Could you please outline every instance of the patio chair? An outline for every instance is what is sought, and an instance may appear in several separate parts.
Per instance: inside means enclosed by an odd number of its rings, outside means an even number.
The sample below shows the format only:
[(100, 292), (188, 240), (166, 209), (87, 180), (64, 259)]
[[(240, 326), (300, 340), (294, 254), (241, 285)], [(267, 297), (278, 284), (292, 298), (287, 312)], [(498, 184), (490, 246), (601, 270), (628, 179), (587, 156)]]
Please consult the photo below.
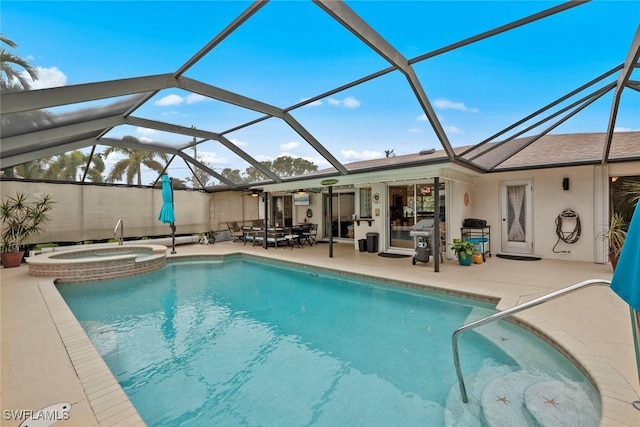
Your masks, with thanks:
[(285, 227), (284, 230), (284, 236), (286, 243), (286, 247), (290, 247), (292, 250), (294, 244), (299, 248), (301, 248), (300, 242), (301, 236), (295, 232), (293, 231), (291, 227)]
[(318, 225), (316, 224), (309, 224), (308, 227), (303, 228), (301, 232), (301, 237), (304, 244), (305, 240), (311, 247), (316, 241), (317, 233), (317, 229)]
[(252, 242), (253, 246), (255, 246), (256, 242), (257, 239), (258, 241), (258, 235), (259, 231), (254, 228), (250, 226), (242, 226), (241, 228), (243, 235), (242, 239), (245, 245), (246, 245), (247, 242)]
[(231, 222), (227, 222), (228, 229), (232, 239), (235, 241), (242, 241), (244, 238), (244, 233), (237, 221), (229, 221)]

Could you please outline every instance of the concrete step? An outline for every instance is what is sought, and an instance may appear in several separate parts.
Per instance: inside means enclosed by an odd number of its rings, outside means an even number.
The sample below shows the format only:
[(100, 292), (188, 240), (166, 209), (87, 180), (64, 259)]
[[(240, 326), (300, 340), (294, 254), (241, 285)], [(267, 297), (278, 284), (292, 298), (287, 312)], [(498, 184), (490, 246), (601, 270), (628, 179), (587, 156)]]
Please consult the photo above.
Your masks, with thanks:
[(517, 371), (497, 378), (486, 384), (482, 391), (481, 398), (481, 407), (484, 420), (488, 426), (494, 427), (516, 427), (534, 425), (533, 420), (527, 411), (524, 405), (524, 392), (530, 385), (538, 382), (540, 377), (525, 371)]
[(600, 402), (593, 402), (591, 390), (585, 388), (584, 384), (570, 381), (563, 382), (551, 380), (537, 383), (530, 386), (524, 391), (524, 406), (535, 422), (535, 425), (560, 427), (567, 426), (594, 427), (599, 425), (600, 419)]
[(483, 421), (481, 402), (482, 391), (487, 384), (496, 379), (513, 372), (512, 368), (505, 366), (493, 366), (484, 368), (474, 373), (465, 376), (465, 381), (469, 402), (465, 404), (462, 400), (458, 383), (457, 382), (450, 388), (445, 405), (445, 425), (449, 426), (472, 427), (483, 427)]
[(587, 384), (566, 380), (559, 380), (543, 373), (523, 370), (513, 371), (508, 368), (493, 366), (479, 371), (466, 377), (469, 403), (465, 404), (461, 399), (458, 384), (454, 384), (450, 390), (446, 403), (445, 418), (446, 425), (470, 427), (551, 427), (576, 426), (585, 427), (598, 426), (600, 419), (599, 402)]

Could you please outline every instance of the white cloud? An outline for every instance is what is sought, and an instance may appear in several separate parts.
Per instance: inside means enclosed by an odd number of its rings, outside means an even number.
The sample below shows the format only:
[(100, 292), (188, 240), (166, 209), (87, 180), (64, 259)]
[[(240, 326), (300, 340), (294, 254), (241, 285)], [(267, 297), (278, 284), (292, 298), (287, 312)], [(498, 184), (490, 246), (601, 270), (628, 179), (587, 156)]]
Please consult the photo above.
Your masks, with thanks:
[(313, 163), (318, 166), (319, 170), (331, 167), (332, 165), (330, 164), (328, 160), (321, 156), (317, 156), (315, 157), (303, 157), (304, 159)]
[[(307, 107), (319, 106), (323, 105), (322, 101), (320, 100), (316, 100), (304, 106)], [(300, 99), (300, 102), (303, 102), (309, 99), (310, 98), (304, 98)]]
[(291, 141), (291, 142), (280, 144), (280, 146), (279, 146), (282, 151), (289, 151), (299, 147), (300, 145), (300, 143), (296, 141)]
[(21, 73), (24, 78), (29, 81), (32, 89), (39, 89), (57, 87), (67, 85), (67, 77), (61, 70), (54, 66), (48, 68), (40, 67), (36, 67), (38, 74), (38, 80), (32, 80), (28, 73), (24, 72)]
[(186, 98), (186, 103), (189, 104), (197, 103), (211, 100), (211, 99), (205, 96), (198, 94), (194, 93), (190, 93)]
[(220, 156), (214, 152), (198, 151), (198, 159), (204, 163), (211, 165), (224, 165), (228, 163), (228, 159)]
[(383, 153), (375, 151), (365, 150), (360, 152), (353, 150), (341, 150), (341, 154), (345, 160), (367, 160), (381, 158), (385, 155)]
[[(455, 126), (451, 125), (444, 127), (444, 130), (450, 133), (459, 134), (464, 134), (463, 130)], [(428, 120), (426, 114), (422, 114), (417, 117), (418, 122), (419, 121), (426, 121)], [(409, 131), (413, 133), (413, 129), (417, 129), (415, 128), (414, 128)]]
[(413, 127), (415, 128), (411, 128), (407, 131), (410, 133), (421, 133), (421, 129), (417, 128)]
[(471, 108), (467, 107), (464, 103), (460, 102), (455, 102), (445, 99), (436, 99), (434, 102), (434, 106), (439, 109), (444, 110), (451, 109), (466, 112), (475, 112), (473, 113), (480, 111), (476, 108)]
[(145, 128), (141, 127), (137, 127), (135, 132), (141, 135), (148, 136), (153, 135), (158, 133), (158, 131), (154, 129)]
[(361, 102), (354, 97), (348, 97), (344, 99), (343, 102), (344, 107), (349, 108), (357, 108), (360, 106)]
[(156, 101), (154, 105), (159, 106), (166, 106), (179, 105), (183, 103), (184, 99), (181, 97), (175, 94), (170, 94)]
[(235, 145), (239, 147), (247, 146), (248, 144), (247, 142), (238, 140), (236, 139), (230, 139), (231, 142)]
[(150, 138), (143, 136), (144, 137), (140, 137), (139, 140), (141, 142), (149, 143), (154, 142), (154, 140)]
[(335, 106), (341, 106), (345, 108), (349, 108), (351, 109), (360, 107), (361, 103), (361, 101), (352, 96), (349, 96), (341, 100), (334, 98), (328, 98), (328, 103)]
[(274, 159), (270, 156), (258, 154), (259, 155), (252, 156), (259, 162), (266, 161), (270, 161)]

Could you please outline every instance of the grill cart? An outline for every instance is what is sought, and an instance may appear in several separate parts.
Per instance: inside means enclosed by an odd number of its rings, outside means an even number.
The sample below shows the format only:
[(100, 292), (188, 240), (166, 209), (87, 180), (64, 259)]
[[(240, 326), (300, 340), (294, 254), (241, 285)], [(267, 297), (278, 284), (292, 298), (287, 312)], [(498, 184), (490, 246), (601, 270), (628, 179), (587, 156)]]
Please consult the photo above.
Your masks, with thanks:
[(430, 219), (422, 220), (415, 224), (410, 232), (410, 236), (415, 237), (416, 241), (415, 255), (412, 259), (412, 264), (415, 265), (418, 261), (421, 262), (428, 263), (432, 254), (432, 240), (434, 225), (434, 220)]

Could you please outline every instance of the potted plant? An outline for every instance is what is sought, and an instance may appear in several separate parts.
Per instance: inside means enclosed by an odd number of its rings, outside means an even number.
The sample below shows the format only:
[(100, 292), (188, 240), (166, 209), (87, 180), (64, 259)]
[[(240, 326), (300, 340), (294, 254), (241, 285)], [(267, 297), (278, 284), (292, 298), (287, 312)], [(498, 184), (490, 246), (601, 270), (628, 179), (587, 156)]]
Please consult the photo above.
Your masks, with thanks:
[(626, 238), (626, 224), (624, 218), (620, 213), (614, 212), (609, 221), (609, 227), (605, 229), (600, 233), (599, 237), (607, 242), (608, 242), (609, 254), (609, 258), (613, 268), (615, 270), (619, 256)]
[(2, 222), (2, 250), (1, 259), (2, 263), (5, 268), (16, 267), (21, 264), (24, 254), (22, 247), (26, 240), (32, 236), (40, 233), (44, 224), (49, 221), (48, 213), (52, 208), (53, 201), (49, 195), (45, 194), (37, 196), (27, 195), (18, 191), (14, 197), (8, 196), (3, 199), (0, 205), (0, 219)]
[(455, 238), (454, 238), (452, 243), (450, 245), (450, 249), (453, 250), (455, 255), (457, 255), (460, 265), (468, 266), (472, 264), (472, 257), (475, 252), (475, 246), (470, 242)]
[(208, 244), (214, 244), (216, 241), (218, 234), (222, 233), (221, 232), (221, 230), (212, 230), (208, 232)]

